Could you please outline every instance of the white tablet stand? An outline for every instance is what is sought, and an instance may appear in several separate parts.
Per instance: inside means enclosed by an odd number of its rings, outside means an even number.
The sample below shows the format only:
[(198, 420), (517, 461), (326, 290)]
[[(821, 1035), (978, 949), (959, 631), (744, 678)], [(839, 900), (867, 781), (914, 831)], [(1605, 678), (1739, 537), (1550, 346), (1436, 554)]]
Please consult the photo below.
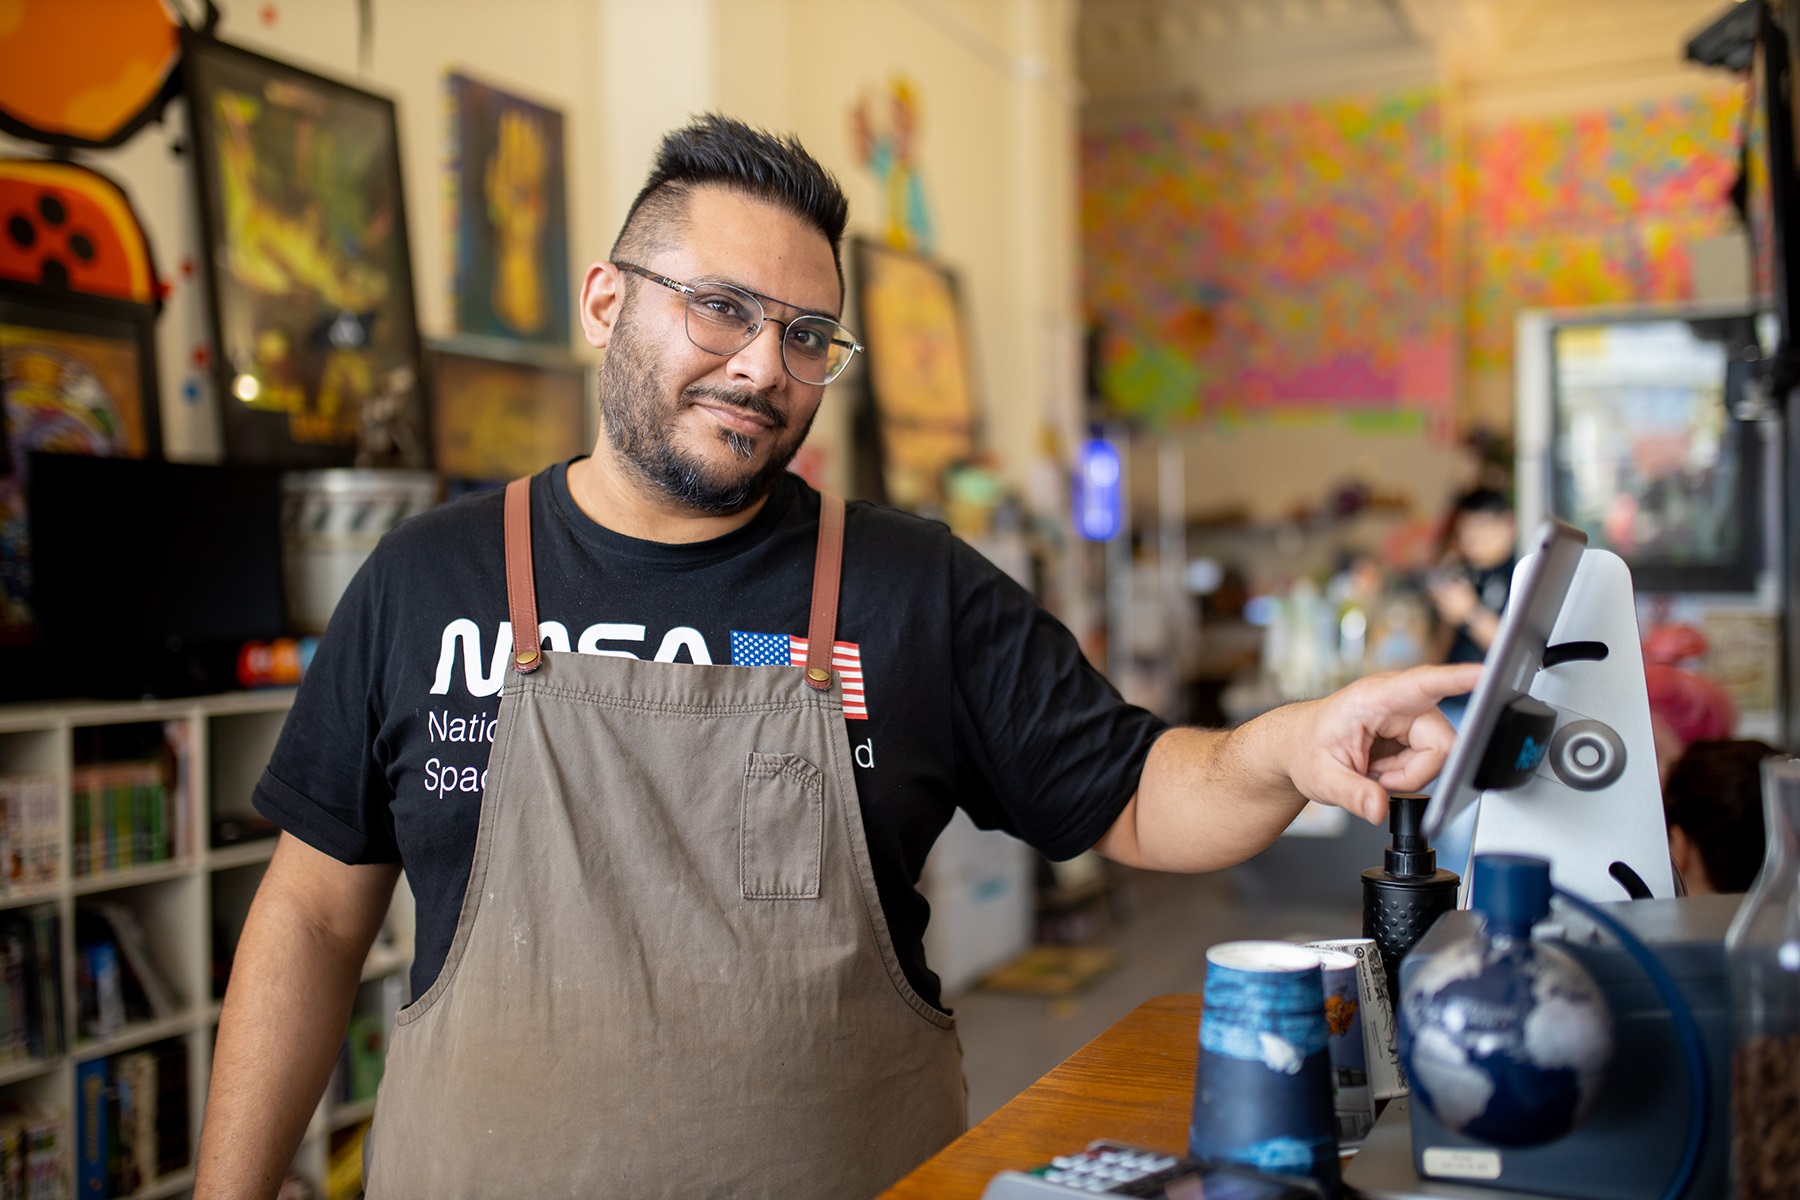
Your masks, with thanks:
[[(1614, 865), (1622, 862), (1657, 898), (1675, 896), (1631, 577), (1625, 563), (1611, 551), (1585, 549), (1553, 628), (1543, 666), (1528, 686), (1530, 696), (1556, 709), (1556, 730), (1542, 761), (1523, 786), (1481, 793), (1472, 840), (1472, 855), (1487, 853), (1529, 854), (1550, 859), (1552, 882), (1594, 902), (1631, 898)], [(1462, 902), (1466, 908), (1468, 881), (1465, 875)], [(1524, 567), (1523, 562), (1515, 572), (1515, 587)]]

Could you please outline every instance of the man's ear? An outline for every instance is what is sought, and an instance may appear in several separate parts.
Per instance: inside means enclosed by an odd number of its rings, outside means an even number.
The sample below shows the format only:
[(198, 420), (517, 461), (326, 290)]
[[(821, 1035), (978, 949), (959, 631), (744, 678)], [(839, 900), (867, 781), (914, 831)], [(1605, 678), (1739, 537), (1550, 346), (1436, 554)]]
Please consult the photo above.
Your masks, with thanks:
[(1670, 855), (1673, 865), (1685, 881), (1688, 894), (1693, 895), (1711, 894), (1715, 892), (1707, 875), (1703, 859), (1697, 846), (1682, 826), (1671, 824), (1668, 828)]
[(594, 348), (604, 348), (609, 344), (624, 298), (623, 275), (612, 263), (602, 261), (592, 264), (587, 270), (582, 286), (579, 309), (584, 339)]

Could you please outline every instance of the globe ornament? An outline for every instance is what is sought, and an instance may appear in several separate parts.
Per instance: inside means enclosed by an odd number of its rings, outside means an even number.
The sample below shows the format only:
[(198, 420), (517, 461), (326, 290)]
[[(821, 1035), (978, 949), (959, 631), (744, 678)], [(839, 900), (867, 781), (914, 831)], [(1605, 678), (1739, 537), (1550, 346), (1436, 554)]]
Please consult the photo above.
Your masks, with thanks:
[[(1530, 926), (1548, 912), (1548, 863), (1510, 856), (1478, 857), (1474, 907), (1486, 910), (1486, 923), (1470, 922), (1466, 936), (1438, 946), (1412, 969), (1402, 995), (1402, 1050), (1414, 1096), (1444, 1128), (1482, 1142), (1511, 1147), (1535, 1146), (1567, 1135), (1594, 1110), (1602, 1092), (1613, 1046), (1612, 1016), (1598, 984), (1573, 957), (1555, 947), (1530, 941)], [(1496, 888), (1492, 872), (1518, 869), (1515, 864), (1541, 864), (1541, 881), (1532, 867)], [(1487, 905), (1481, 887), (1483, 864), (1489, 864)]]

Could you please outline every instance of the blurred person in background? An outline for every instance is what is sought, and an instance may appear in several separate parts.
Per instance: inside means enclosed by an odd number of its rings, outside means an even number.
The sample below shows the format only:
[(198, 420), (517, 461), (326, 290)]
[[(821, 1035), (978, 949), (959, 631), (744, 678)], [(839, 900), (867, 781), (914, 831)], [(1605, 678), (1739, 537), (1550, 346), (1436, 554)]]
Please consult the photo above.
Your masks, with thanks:
[[(1448, 663), (1482, 662), (1495, 638), (1507, 601), (1517, 556), (1517, 521), (1509, 498), (1497, 488), (1479, 485), (1455, 497), (1444, 536), (1444, 552), (1426, 584), (1430, 600), (1447, 638), (1441, 661)], [(1476, 812), (1473, 805), (1441, 831), (1437, 843), (1439, 861), (1450, 870), (1465, 874)], [(1446, 697), (1439, 708), (1454, 726), (1459, 726), (1468, 702), (1468, 695)]]
[(1445, 556), (1428, 584), (1432, 603), (1449, 637), (1442, 661), (1453, 663), (1482, 661), (1498, 630), (1516, 562), (1517, 522), (1509, 499), (1499, 490), (1483, 486), (1462, 493), (1454, 501), (1445, 536)]
[(1687, 746), (1670, 772), (1663, 795), (1671, 858), (1690, 896), (1747, 892), (1761, 867), (1765, 850), (1761, 771), (1762, 762), (1781, 753), (1774, 748), (1757, 740), (1699, 740)]

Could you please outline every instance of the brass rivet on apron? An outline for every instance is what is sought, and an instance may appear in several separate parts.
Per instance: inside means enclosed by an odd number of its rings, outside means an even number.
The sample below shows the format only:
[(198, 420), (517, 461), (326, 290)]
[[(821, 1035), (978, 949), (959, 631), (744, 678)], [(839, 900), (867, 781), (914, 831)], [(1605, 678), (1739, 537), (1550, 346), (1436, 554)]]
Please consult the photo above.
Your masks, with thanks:
[(819, 683), (825, 683), (830, 681), (831, 676), (829, 670), (818, 667), (807, 668), (806, 673), (809, 679)]
[(520, 666), (527, 666), (537, 661), (541, 653), (535, 648), (519, 651), (515, 656), (515, 663)]

